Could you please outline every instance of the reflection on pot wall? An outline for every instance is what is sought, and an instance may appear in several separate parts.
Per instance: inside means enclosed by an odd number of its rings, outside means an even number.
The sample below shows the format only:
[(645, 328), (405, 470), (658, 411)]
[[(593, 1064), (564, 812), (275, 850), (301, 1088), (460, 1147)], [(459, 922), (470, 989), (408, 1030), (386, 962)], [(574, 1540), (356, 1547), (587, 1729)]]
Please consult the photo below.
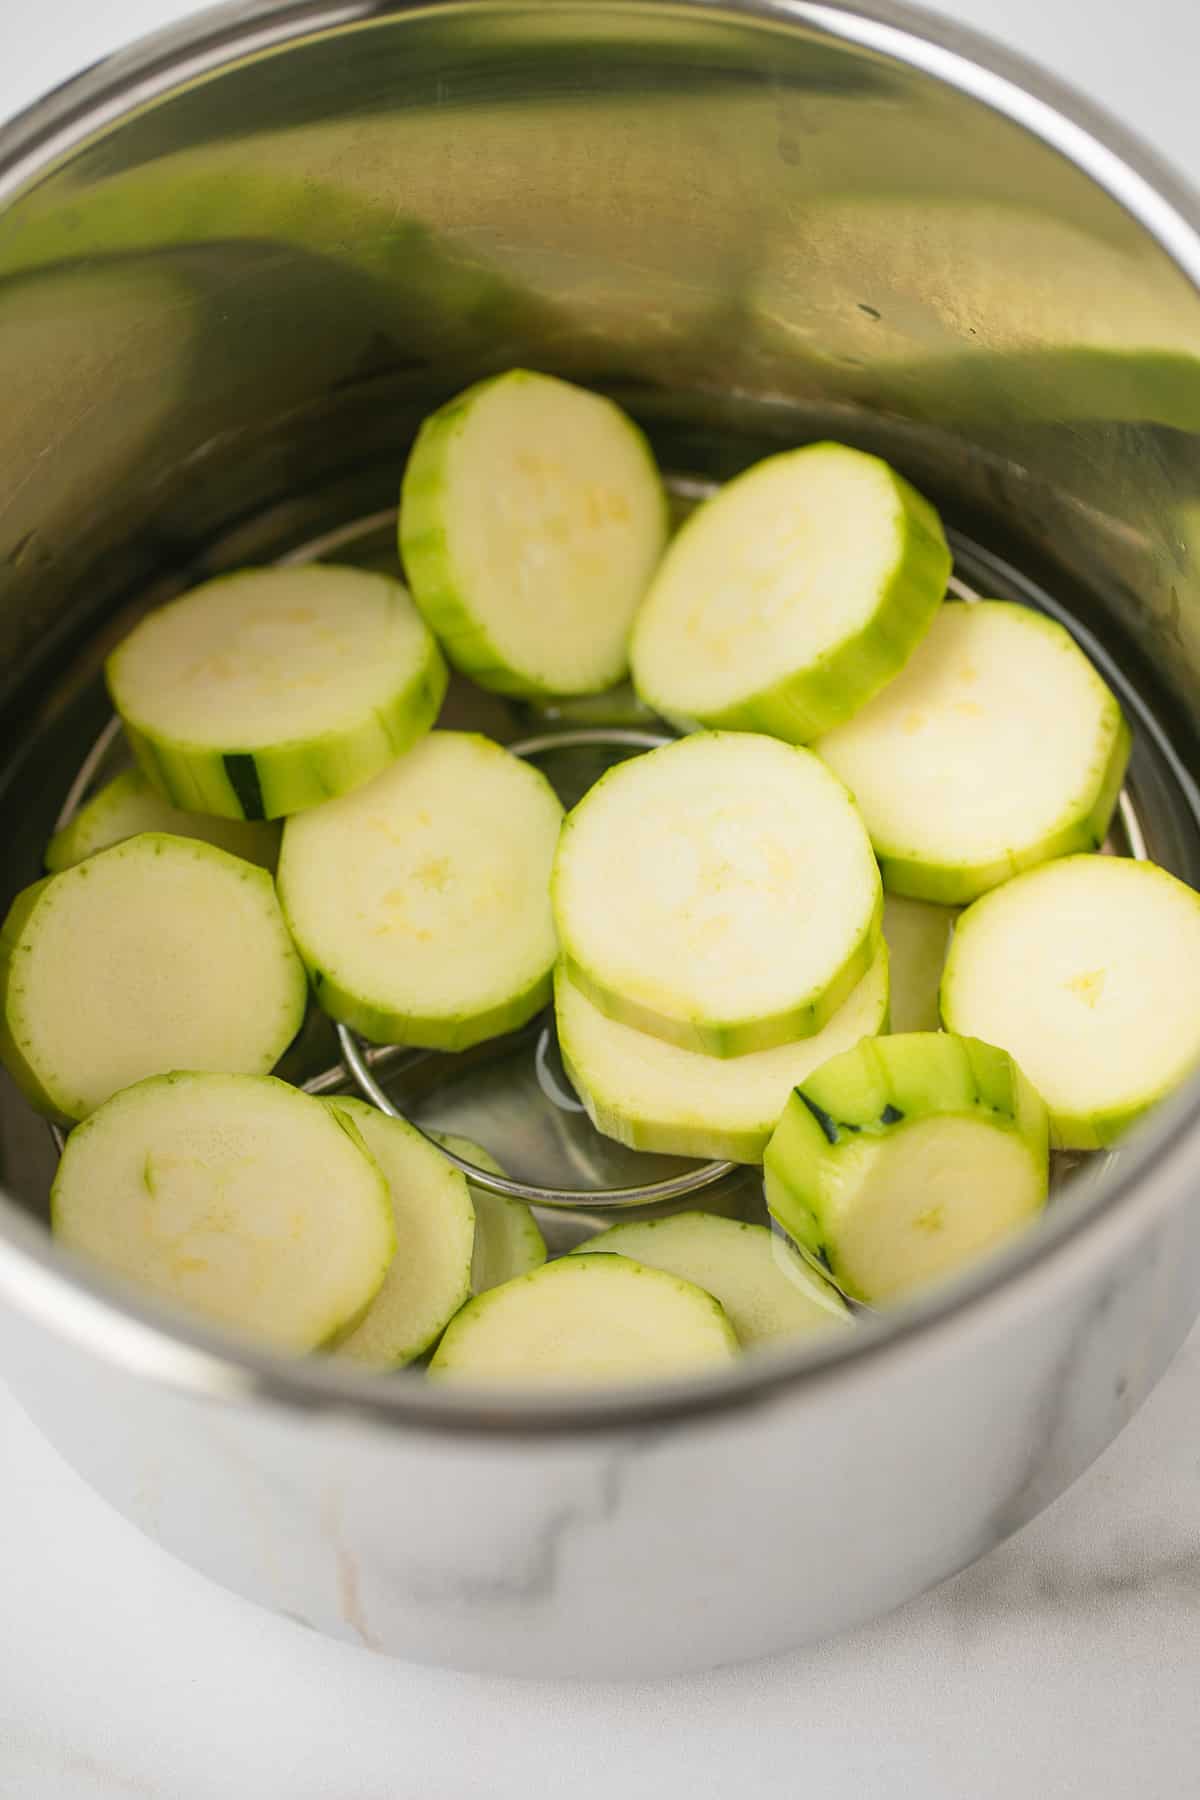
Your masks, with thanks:
[[(91, 611), (152, 572), (186, 565), (231, 518), (334, 471), (373, 463), (395, 473), (417, 417), (434, 399), (482, 373), (522, 361), (610, 385), (654, 428), (670, 460), (720, 474), (770, 444), (827, 432), (884, 449), (949, 508), (989, 519), (998, 549), (1011, 539), (1089, 589), (1099, 624), (1128, 625), (1140, 597), (1140, 642), (1167, 661), (1177, 699), (1194, 701), (1198, 682), (1179, 656), (1181, 615), (1196, 603), (1190, 551), (1179, 530), (1200, 485), (1200, 308), (1183, 278), (1119, 209), (1069, 165), (1000, 117), (910, 72), (760, 21), (720, 22), (643, 10), (540, 18), (488, 7), (473, 15), (412, 14), (369, 27), (369, 53), (351, 57), (337, 38), (252, 63), (164, 102), (78, 155), (0, 218), (0, 380), (20, 397), (0, 421), (0, 467), (22, 470), (0, 509), (0, 652), (8, 669), (65, 591)], [(112, 451), (97, 460), (95, 430), (103, 418)], [(36, 404), (57, 387), (73, 404)]]

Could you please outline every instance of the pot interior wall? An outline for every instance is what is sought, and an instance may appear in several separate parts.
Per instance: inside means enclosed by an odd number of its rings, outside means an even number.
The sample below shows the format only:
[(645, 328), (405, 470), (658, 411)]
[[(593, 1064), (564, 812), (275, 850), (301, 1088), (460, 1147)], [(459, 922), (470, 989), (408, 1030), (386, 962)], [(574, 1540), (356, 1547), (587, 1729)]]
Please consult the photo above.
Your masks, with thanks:
[[(414, 10), (231, 66), (98, 133), (0, 214), (0, 825), (7, 848), (1, 904), (39, 872), (41, 850), (80, 757), (106, 715), (98, 674), (103, 653), (140, 609), (213, 570), (263, 558), (393, 504), (406, 448), (421, 415), (451, 391), (492, 370), (527, 363), (611, 390), (643, 421), (672, 471), (718, 480), (771, 448), (829, 434), (888, 454), (972, 540), (1034, 580), (1113, 660), (1141, 726), (1133, 780), (1155, 856), (1200, 881), (1192, 775), (1200, 764), (1200, 298), (1144, 229), (1069, 163), (1001, 116), (899, 63), (821, 37), (708, 7), (584, 5), (552, 9), (486, 4)], [(1, 1175), (22, 1201), (41, 1209), (53, 1160), (44, 1129), (5, 1086)]]

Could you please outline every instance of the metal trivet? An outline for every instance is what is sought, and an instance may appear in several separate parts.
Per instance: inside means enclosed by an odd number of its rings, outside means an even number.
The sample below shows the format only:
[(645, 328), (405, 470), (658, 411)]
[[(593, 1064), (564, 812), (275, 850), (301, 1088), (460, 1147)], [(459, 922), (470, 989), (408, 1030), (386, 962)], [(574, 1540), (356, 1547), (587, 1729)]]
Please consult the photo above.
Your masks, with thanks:
[[(696, 1163), (680, 1173), (641, 1184), (571, 1189), (499, 1175), (464, 1158), (394, 1103), (379, 1081), (381, 1072), (415, 1067), (435, 1059), (438, 1053), (392, 1045), (371, 1045), (341, 1023), (335, 1026), (342, 1059), (298, 1084), (315, 1096), (354, 1087), (366, 1102), (416, 1128), (483, 1191), (553, 1210), (598, 1212), (661, 1204), (708, 1190), (735, 1172), (740, 1165), (723, 1161)], [(507, 743), (510, 752), (529, 761), (556, 751), (589, 748), (614, 751), (614, 760), (652, 750), (673, 740), (670, 731), (592, 726), (548, 732)], [(121, 723), (114, 715), (95, 740), (71, 784), (56, 824), (58, 830), (70, 822), (116, 749)], [(277, 558), (278, 563), (294, 565), (361, 542), (382, 528), (394, 528), (394, 513), (379, 514), (352, 523)], [(561, 1111), (584, 1112), (572, 1093), (562, 1091), (546, 1065), (554, 1037), (552, 1008), (538, 1026), (524, 1028), (533, 1044), (540, 1085)], [(1141, 860), (1149, 859), (1142, 827), (1128, 791), (1123, 789), (1107, 849)], [(707, 495), (716, 484), (678, 479), (668, 482), (681, 512)], [(981, 598), (978, 590), (953, 573), (947, 592), (967, 604)], [(513, 1037), (496, 1040), (499, 1055), (511, 1051)], [(50, 1127), (60, 1153), (65, 1139), (59, 1126)]]

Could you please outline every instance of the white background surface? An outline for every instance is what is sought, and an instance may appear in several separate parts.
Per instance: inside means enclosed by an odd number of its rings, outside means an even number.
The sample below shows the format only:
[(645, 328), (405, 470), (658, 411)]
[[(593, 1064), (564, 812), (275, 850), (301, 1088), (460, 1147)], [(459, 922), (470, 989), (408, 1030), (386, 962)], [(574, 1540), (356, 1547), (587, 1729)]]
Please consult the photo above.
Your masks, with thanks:
[[(782, 1660), (656, 1686), (610, 1688), (504, 1682), (413, 1669), (325, 1640), (237, 1601), (167, 1559), (89, 1493), (0, 1391), (0, 1798), (10, 1800), (517, 1800), (758, 1796), (935, 1800), (1194, 1800), (1200, 1789), (1200, 1338), (1196, 1336), (1150, 1404), (1100, 1465), (1045, 1517), (977, 1568), (868, 1631)], [(1108, 105), (1200, 182), (1200, 0), (958, 0), (955, 14), (1024, 50)], [(0, 117), (112, 47), (190, 9), (168, 0), (0, 0)]]

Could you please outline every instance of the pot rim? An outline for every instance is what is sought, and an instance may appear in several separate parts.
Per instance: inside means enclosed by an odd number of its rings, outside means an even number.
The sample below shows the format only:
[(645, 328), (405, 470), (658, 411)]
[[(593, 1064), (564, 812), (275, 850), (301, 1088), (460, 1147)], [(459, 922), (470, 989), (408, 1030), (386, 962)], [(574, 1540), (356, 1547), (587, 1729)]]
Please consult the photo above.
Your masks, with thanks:
[[(1095, 1191), (1063, 1197), (1034, 1231), (922, 1302), (865, 1321), (844, 1341), (757, 1352), (716, 1375), (558, 1394), (448, 1387), (398, 1373), (386, 1381), (325, 1359), (275, 1356), (182, 1317), (107, 1278), (60, 1248), (0, 1189), (0, 1299), (46, 1328), (130, 1372), (200, 1396), (357, 1416), (383, 1427), (514, 1437), (568, 1435), (680, 1422), (874, 1374), (877, 1359), (910, 1357), (971, 1321), (1011, 1328), (1017, 1313), (1120, 1256), (1152, 1220), (1186, 1194), (1187, 1152), (1200, 1118), (1200, 1075), (1131, 1139)], [(925, 9), (884, 0), (556, 0), (570, 9), (723, 15), (850, 44), (916, 70), (996, 111), (1066, 159), (1112, 197), (1165, 252), (1200, 294), (1200, 197), (1167, 164), (1104, 112), (1024, 58)], [(463, 5), (459, 0), (253, 0), (205, 9), (102, 60), (0, 126), (0, 209), (88, 141), (183, 86), (219, 76), (229, 66), (339, 31)], [(465, 0), (469, 10), (485, 9), (493, 0)]]

